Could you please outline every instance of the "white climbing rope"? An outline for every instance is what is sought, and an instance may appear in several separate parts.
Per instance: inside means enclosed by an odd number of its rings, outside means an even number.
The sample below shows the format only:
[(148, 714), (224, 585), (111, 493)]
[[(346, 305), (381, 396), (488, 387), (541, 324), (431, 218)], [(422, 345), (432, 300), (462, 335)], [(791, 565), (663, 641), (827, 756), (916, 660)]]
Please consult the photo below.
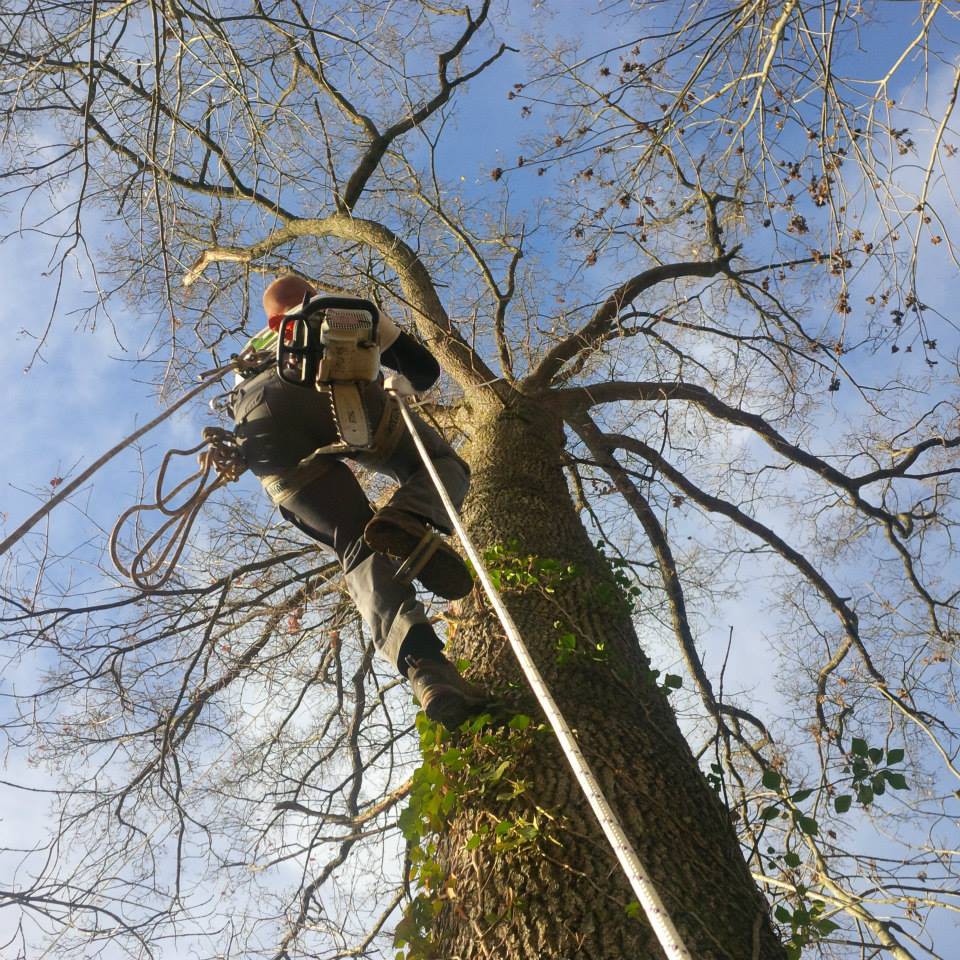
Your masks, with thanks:
[(192, 399), (219, 381), (228, 373), (239, 369), (252, 368), (272, 357), (272, 351), (259, 353), (252, 350), (246, 350), (227, 364), (204, 372), (199, 375), (200, 384), (184, 394), (157, 416), (122, 440), (105, 453), (70, 482), (61, 486), (55, 494), (6, 538), (0, 544), (0, 555), (4, 554), (55, 508), (85, 483), (108, 462), (130, 446), (137, 440), (163, 422)]
[[(155, 501), (151, 503), (142, 502), (126, 509), (117, 520), (109, 538), (109, 552), (115, 568), (145, 594), (162, 588), (172, 575), (186, 546), (191, 529), (201, 509), (210, 496), (228, 483), (236, 481), (247, 470), (233, 433), (217, 427), (205, 427), (202, 433), (202, 442), (188, 450), (172, 449), (165, 454), (157, 477)], [(120, 559), (120, 536), (129, 519), (151, 511), (157, 511), (166, 518), (159, 527), (136, 552), (127, 566)], [(199, 469), (170, 490), (164, 490), (166, 473), (173, 458), (198, 455)], [(194, 488), (178, 507), (172, 505), (175, 498), (192, 484)]]
[(577, 780), (616, 855), (663, 950), (670, 960), (693, 960), (650, 877), (632, 846), (619, 820), (602, 791), (596, 778), (529, 653), (479, 554), (469, 536), (420, 436), (404, 397), (396, 391), (392, 391), (399, 405), (404, 421), (437, 490), (452, 524), (508, 637), (512, 648), (530, 685), (554, 731)]

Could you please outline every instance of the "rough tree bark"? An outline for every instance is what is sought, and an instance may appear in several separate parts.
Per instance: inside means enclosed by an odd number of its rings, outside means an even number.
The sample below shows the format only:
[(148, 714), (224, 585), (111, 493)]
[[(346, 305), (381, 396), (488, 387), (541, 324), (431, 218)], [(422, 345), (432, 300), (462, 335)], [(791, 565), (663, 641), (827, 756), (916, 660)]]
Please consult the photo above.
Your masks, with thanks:
[[(771, 927), (766, 906), (746, 868), (729, 816), (698, 768), (663, 691), (654, 680), (609, 564), (594, 546), (578, 514), (562, 470), (565, 428), (547, 399), (518, 395), (507, 405), (489, 395), (470, 394), (470, 438), (464, 452), (473, 470), (471, 492), (464, 510), (465, 523), (482, 551), (514, 541), (512, 556), (560, 560), (560, 572), (547, 590), (533, 587), (508, 590), (505, 596), (520, 630), (647, 869), (651, 873), (692, 954), (701, 960), (778, 960), (786, 955)], [(550, 730), (527, 736), (506, 777), (522, 789), (468, 796), (438, 841), (437, 858), (450, 880), (433, 928), (433, 956), (446, 958), (541, 958), (545, 960), (659, 958), (663, 953), (638, 910), (627, 908), (634, 897), (578, 788)], [(498, 623), (477, 591), (454, 612), (453, 651), (471, 661), (470, 675), (492, 688), (508, 691), (537, 720), (537, 706), (524, 700), (522, 677)], [(532, 840), (498, 851), (490, 827), (519, 820), (539, 824)], [(558, 657), (558, 637), (574, 634), (576, 649)], [(483, 842), (468, 844), (479, 833)]]

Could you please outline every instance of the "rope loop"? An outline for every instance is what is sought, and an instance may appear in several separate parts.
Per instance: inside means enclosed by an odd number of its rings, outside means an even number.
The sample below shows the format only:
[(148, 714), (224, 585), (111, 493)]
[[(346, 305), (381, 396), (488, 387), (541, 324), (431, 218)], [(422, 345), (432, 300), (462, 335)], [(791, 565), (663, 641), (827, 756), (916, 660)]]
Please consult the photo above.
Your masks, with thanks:
[[(233, 432), (217, 427), (207, 427), (203, 430), (201, 443), (189, 449), (171, 449), (165, 454), (158, 473), (154, 502), (135, 504), (120, 515), (111, 533), (109, 545), (111, 559), (119, 572), (131, 579), (138, 588), (147, 593), (160, 589), (171, 577), (186, 545), (192, 527), (203, 505), (212, 494), (230, 482), (237, 481), (247, 468)], [(129, 518), (154, 510), (158, 511), (168, 519), (137, 549), (128, 567), (119, 558), (119, 537)], [(174, 457), (187, 457), (197, 454), (199, 469), (169, 490), (164, 489), (167, 471)], [(186, 489), (193, 488), (180, 505), (173, 505), (173, 501)]]
[(202, 440), (208, 444), (208, 449), (197, 458), (202, 468), (211, 464), (218, 476), (227, 482), (235, 482), (248, 469), (240, 451), (236, 436), (233, 432), (219, 427), (205, 427), (202, 432)]

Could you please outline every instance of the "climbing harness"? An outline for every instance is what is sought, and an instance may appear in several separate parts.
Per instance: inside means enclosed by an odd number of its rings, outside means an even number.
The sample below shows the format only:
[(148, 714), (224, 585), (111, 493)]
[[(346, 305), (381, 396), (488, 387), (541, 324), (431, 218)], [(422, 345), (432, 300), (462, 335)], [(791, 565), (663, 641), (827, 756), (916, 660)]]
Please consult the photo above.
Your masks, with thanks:
[(315, 452), (339, 454), (370, 450), (373, 443), (373, 434), (361, 392), (361, 384), (374, 382), (380, 377), (380, 350), (377, 339), (379, 312), (374, 304), (365, 299), (342, 297), (314, 297), (306, 300), (299, 309), (284, 316), (277, 332), (277, 373), (282, 380), (292, 385), (319, 390), (329, 396), (339, 440)]
[(597, 780), (526, 647), (513, 620), (465, 528), (419, 433), (404, 397), (396, 392), (395, 397), (406, 427), (435, 486), (450, 520), (480, 580), (484, 590), (505, 631), (526, 678), (554, 731), (577, 780), (634, 891), (661, 946), (669, 960), (693, 960), (649, 875), (632, 846), (619, 820), (602, 791)]
[(330, 454), (359, 453), (376, 453), (385, 458), (394, 448), (404, 429), (398, 406), (392, 396), (386, 394), (383, 411), (369, 444), (358, 449), (341, 443), (330, 444), (319, 448), (308, 455), (290, 469), (278, 474), (262, 475), (259, 480), (275, 506), (280, 506), (326, 471), (325, 457)]

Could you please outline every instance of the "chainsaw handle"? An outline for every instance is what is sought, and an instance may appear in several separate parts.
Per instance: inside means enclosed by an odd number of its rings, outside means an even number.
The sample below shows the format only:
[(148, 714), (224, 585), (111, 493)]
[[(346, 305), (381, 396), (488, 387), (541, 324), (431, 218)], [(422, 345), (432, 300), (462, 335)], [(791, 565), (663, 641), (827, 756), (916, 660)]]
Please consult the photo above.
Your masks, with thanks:
[(281, 380), (292, 385), (307, 388), (314, 387), (319, 359), (323, 352), (323, 346), (319, 341), (312, 326), (309, 322), (309, 317), (300, 313), (282, 318), (277, 334), (277, 373)]

